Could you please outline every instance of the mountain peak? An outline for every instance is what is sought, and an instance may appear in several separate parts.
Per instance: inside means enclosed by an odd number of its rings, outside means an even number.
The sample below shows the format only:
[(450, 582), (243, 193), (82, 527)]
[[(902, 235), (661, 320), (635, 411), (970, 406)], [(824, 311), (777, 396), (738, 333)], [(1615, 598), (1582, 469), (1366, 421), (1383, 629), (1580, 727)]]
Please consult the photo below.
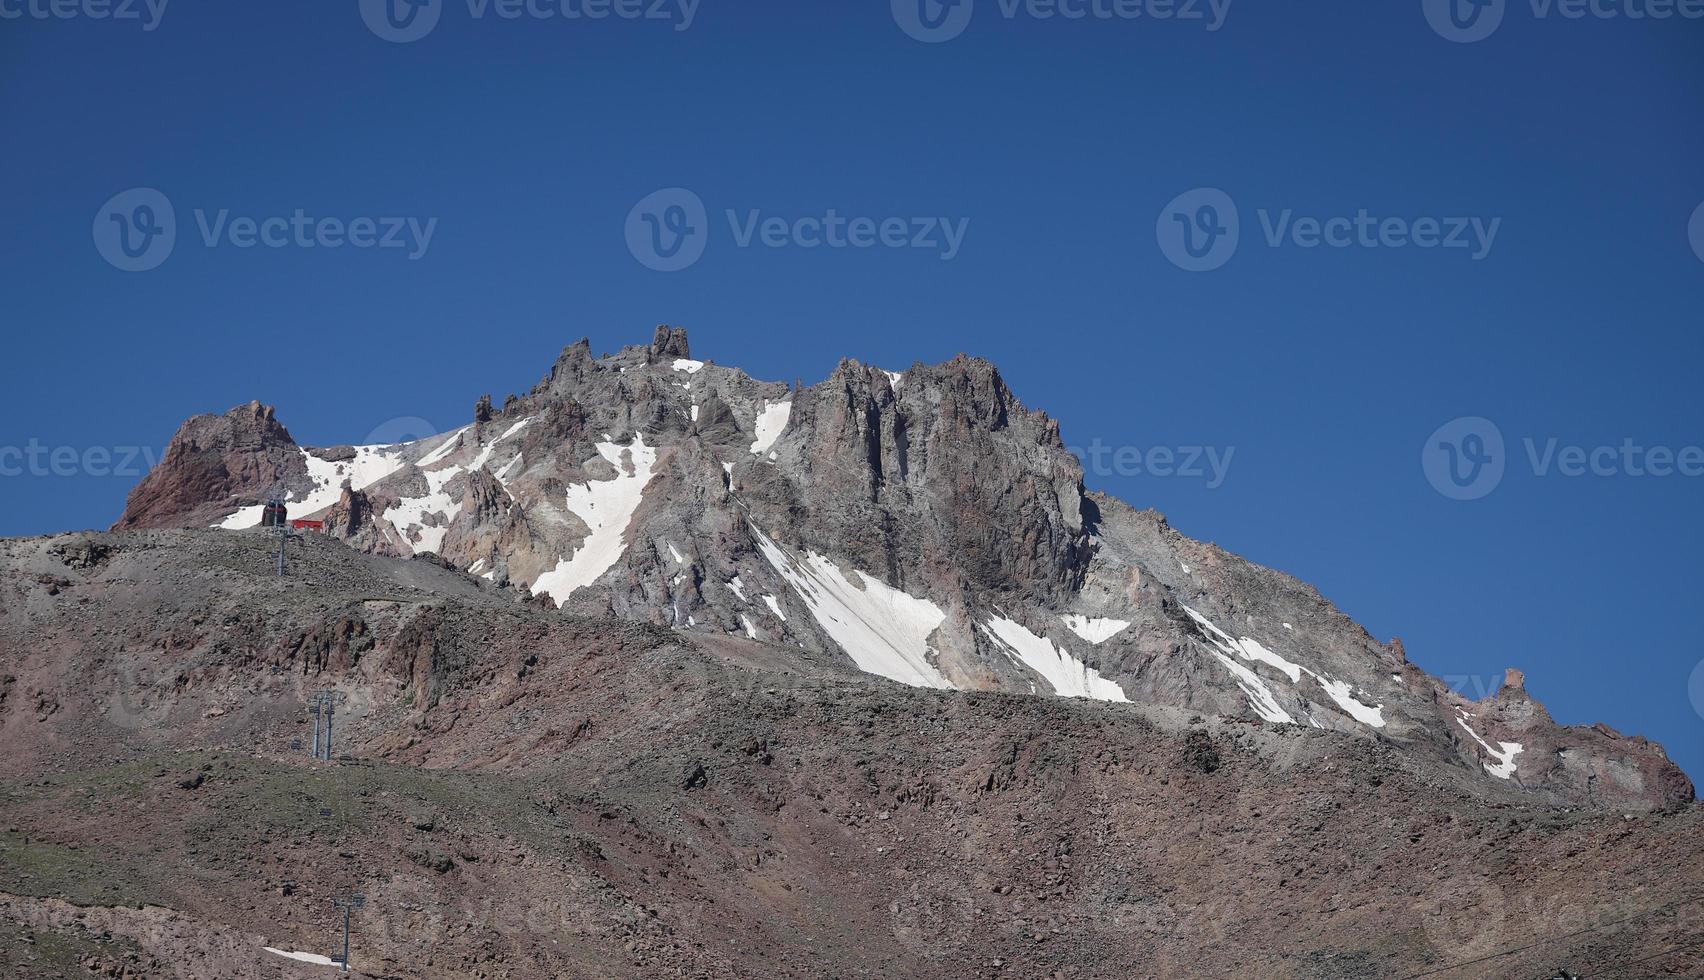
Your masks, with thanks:
[(685, 329), (662, 325), (650, 342), (595, 359), (587, 340), (567, 347), (535, 394), (495, 410), (482, 398), (471, 425), (419, 442), (324, 451), (297, 448), (265, 405), (188, 421), (160, 468), (133, 493), (123, 526), (253, 527), (260, 500), (285, 488), (291, 518), (330, 518), (328, 534), (357, 550), (398, 557), (429, 555), (498, 589), (514, 586), (567, 610), (841, 660), (867, 673), (913, 686), (1134, 702), (1148, 711), (1246, 720), (1294, 736), (1316, 730), (1400, 745), (1491, 796), (1524, 792), (1573, 803), (1654, 807), (1691, 797), (1691, 786), (1661, 753), (1587, 729), (1560, 729), (1525, 692), (1519, 671), (1507, 675), (1501, 697), (1470, 704), (1370, 635), (1304, 583), (1178, 533), (1160, 515), (1084, 489), (1082, 463), (1063, 446), (1057, 421), (1019, 402), (991, 361), (966, 356), (897, 373), (843, 359), (824, 382), (808, 388), (757, 380), (736, 369), (692, 359)]
[(684, 359), (691, 359), (690, 346), (686, 329), (662, 325), (658, 325), (651, 346), (652, 357), (659, 359), (669, 357)]

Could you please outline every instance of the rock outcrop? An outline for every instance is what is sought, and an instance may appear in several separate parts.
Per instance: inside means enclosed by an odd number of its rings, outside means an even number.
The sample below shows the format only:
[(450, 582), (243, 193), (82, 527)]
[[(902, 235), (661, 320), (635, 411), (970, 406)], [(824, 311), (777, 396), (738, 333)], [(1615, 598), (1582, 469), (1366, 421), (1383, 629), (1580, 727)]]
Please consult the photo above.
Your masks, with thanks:
[(262, 503), (269, 494), (281, 492), (306, 478), (306, 467), (289, 432), (276, 418), (274, 407), (255, 402), (233, 408), (223, 416), (201, 415), (185, 421), (171, 441), (159, 464), (130, 493), (124, 513), (114, 529), (204, 526), (238, 506)]

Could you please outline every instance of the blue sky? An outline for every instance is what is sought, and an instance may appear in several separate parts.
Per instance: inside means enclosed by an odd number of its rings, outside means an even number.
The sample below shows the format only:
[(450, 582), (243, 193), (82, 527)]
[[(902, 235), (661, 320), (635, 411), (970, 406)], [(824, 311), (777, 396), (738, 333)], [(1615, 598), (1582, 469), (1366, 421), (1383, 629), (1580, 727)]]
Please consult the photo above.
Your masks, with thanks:
[[(263, 399), (305, 444), (357, 442), (374, 432), (461, 425), (478, 394), (527, 390), (564, 345), (586, 334), (601, 351), (644, 340), (659, 321), (688, 326), (698, 354), (769, 378), (819, 380), (845, 355), (893, 368), (968, 352), (995, 359), (1025, 402), (1060, 417), (1069, 444), (1131, 449), (1090, 484), (1167, 514), (1179, 529), (1309, 580), (1379, 637), (1402, 636), (1412, 659), (1476, 695), (1515, 665), (1560, 721), (1605, 723), (1662, 741), (1694, 776), (1704, 776), (1704, 651), (1696, 625), (1704, 480), (1677, 471), (1703, 439), (1704, 265), (1687, 232), (1704, 195), (1704, 20), (1640, 18), (1644, 0), (1616, 0), (1613, 18), (1569, 18), (1537, 0), (1508, 3), (1488, 38), (1459, 44), (1431, 28), (1422, 2), (1195, 5), (1209, 20), (1155, 19), (1156, 6), (1092, 7), (1144, 16), (1063, 18), (1008, 0), (929, 10), (958, 35), (928, 44), (906, 34), (907, 4), (749, 2), (643, 3), (672, 19), (562, 17), (595, 1), (517, 7), (447, 0), (428, 33), (404, 44), (378, 36), (355, 1), (306, 7), (172, 0), (158, 19), (38, 18), (24, 0), (1, 3), (0, 57), (5, 224), (0, 253), (8, 354), (0, 371), (0, 534), (109, 525), (135, 476), (101, 474), (134, 447), (161, 448), (184, 416)], [(703, 204), (701, 255), (677, 272), (647, 266), (642, 200), (674, 187)], [(126, 272), (106, 260), (141, 198), (116, 195), (155, 189), (172, 207), (177, 237), (155, 268)], [(1454, 439), (1459, 475), (1475, 475), (1462, 432), (1502, 437), (1502, 481), (1478, 500), (1451, 499), (1437, 444)], [(1226, 227), (1230, 204), (1241, 230), (1228, 262), (1196, 273), (1174, 264), (1183, 228)], [(807, 248), (831, 210), (843, 219), (904, 222), (892, 245)], [(1133, 472), (1154, 448), (1232, 454), (1223, 476)], [(274, 225), (274, 247), (246, 242), (243, 219), (295, 218), (316, 248)], [(1558, 470), (1567, 447), (1619, 449), (1582, 477)], [(1674, 454), (1673, 475), (1631, 475), (1653, 446)], [(70, 452), (72, 466), (34, 465), (5, 449)], [(348, 245), (357, 229), (385, 238), (390, 218), (400, 222), (394, 248)], [(1203, 226), (1198, 188), (1222, 192)], [(948, 258), (941, 223), (963, 234)], [(1445, 429), (1465, 416), (1496, 426)]]

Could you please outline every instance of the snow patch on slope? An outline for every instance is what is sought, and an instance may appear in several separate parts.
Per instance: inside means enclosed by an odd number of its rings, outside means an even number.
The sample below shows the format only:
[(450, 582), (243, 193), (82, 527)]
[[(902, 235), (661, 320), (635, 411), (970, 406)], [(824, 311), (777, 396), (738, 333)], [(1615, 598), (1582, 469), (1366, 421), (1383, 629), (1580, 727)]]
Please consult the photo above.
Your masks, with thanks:
[(1065, 625), (1074, 633), (1089, 643), (1098, 645), (1129, 626), (1129, 621), (1107, 618), (1092, 618), (1075, 614), (1068, 614), (1061, 617)]
[(1493, 749), (1467, 722), (1468, 714), (1458, 706), (1458, 722), (1491, 757), (1497, 760), (1496, 765), (1482, 761), (1483, 768), (1490, 774), (1505, 781), (1511, 779), (1516, 770), (1515, 757), (1525, 749), (1522, 743), (1508, 742), (1500, 742), (1498, 749)]
[[(400, 452), (406, 446), (354, 446), (355, 458), (341, 462), (331, 462), (320, 458), (303, 449), (299, 449), (314, 489), (302, 498), (285, 500), (290, 519), (301, 519), (331, 507), (340, 501), (343, 483), (347, 479), (354, 490), (362, 490), (401, 469), (405, 464)], [(259, 527), (264, 517), (264, 504), (242, 508), (212, 527), (229, 530)]]
[(770, 449), (784, 431), (789, 421), (792, 405), (791, 401), (775, 403), (765, 403), (755, 422), (755, 439), (750, 450), (753, 454), (762, 455)]
[(983, 631), (1007, 652), (1008, 656), (1042, 676), (1051, 686), (1056, 694), (1063, 697), (1083, 697), (1116, 702), (1129, 702), (1118, 684), (1104, 678), (1094, 669), (1087, 666), (1046, 638), (1038, 636), (1013, 620), (995, 615), (982, 627)]
[(540, 576), (531, 586), (533, 593), (550, 595), (560, 606), (577, 590), (593, 583), (619, 560), (625, 549), (625, 533), (642, 500), (645, 487), (652, 479), (657, 449), (646, 446), (641, 432), (627, 448), (607, 441), (596, 446), (599, 454), (616, 468), (618, 474), (613, 479), (570, 486), (567, 491), (567, 507), (591, 529), (580, 548), (569, 558), (561, 559), (555, 569)]
[(953, 687), (928, 660), (929, 638), (945, 619), (945, 614), (931, 602), (890, 587), (870, 575), (855, 570), (849, 578), (834, 563), (812, 551), (796, 558), (753, 525), (752, 529), (763, 555), (799, 596), (824, 632), (843, 648), (861, 670), (916, 687), (949, 689)]
[[(1382, 716), (1383, 705), (1369, 706), (1354, 698), (1350, 685), (1317, 673), (1288, 660), (1251, 638), (1233, 638), (1186, 604), (1181, 604), (1186, 613), (1203, 629), (1221, 660), (1233, 669), (1257, 713), (1269, 721), (1290, 721), (1289, 716), (1279, 708), (1270, 691), (1257, 675), (1238, 664), (1232, 658), (1268, 664), (1284, 673), (1292, 683), (1299, 683), (1303, 674), (1313, 677), (1337, 706), (1360, 723), (1380, 728), (1387, 724)], [(1249, 677), (1259, 685), (1256, 691), (1250, 691)], [(1281, 720), (1274, 715), (1284, 715)]]
[(686, 372), (690, 374), (695, 374), (704, 368), (706, 362), (683, 358), (674, 360), (672, 364), (673, 370)]
[[(415, 553), (439, 552), (450, 522), (461, 509), (462, 503), (451, 498), (444, 490), (449, 481), (464, 472), (459, 466), (424, 473), (428, 486), (428, 493), (422, 497), (403, 499), (381, 515), (406, 539), (410, 540)], [(417, 527), (419, 540), (416, 544), (409, 536), (409, 532)], [(426, 526), (427, 515), (433, 516), (435, 526)]]
[(1238, 639), (1231, 637), (1191, 607), (1183, 603), (1182, 608), (1197, 624), (1210, 634), (1210, 638), (1227, 653), (1232, 653), (1246, 660), (1268, 663), (1281, 671), (1294, 683), (1299, 682), (1303, 668), (1272, 652), (1256, 641), (1246, 638)]
[(1258, 675), (1218, 649), (1210, 651), (1236, 678), (1255, 713), (1264, 720), (1272, 723), (1293, 724), (1293, 719), (1279, 705), (1271, 690)]
[(296, 961), (323, 966), (337, 966), (341, 965), (337, 960), (318, 954), (287, 951), (271, 947), (264, 947), (265, 952)]
[(446, 441), (424, 457), (415, 464), (422, 468), (430, 466), (447, 458), (459, 445), (464, 428), (454, 431)]
[[(453, 499), (445, 491), (445, 487), (457, 476), (489, 468), (492, 457), (503, 443), (524, 429), (533, 419), (529, 417), (513, 423), (501, 434), (483, 446), (470, 463), (423, 472), (429, 487), (424, 496), (400, 500), (381, 515), (411, 546), (415, 553), (440, 552), (449, 526), (466, 502)], [(493, 475), (505, 492), (509, 492), (508, 475), (522, 458), (518, 453)], [(454, 449), (457, 443), (451, 440), (419, 462), (421, 467), (442, 461), (448, 457), (447, 449)], [(426, 520), (428, 516), (434, 518), (430, 527)], [(418, 536), (419, 542), (414, 542), (411, 534)]]
[(1352, 696), (1350, 687), (1347, 683), (1337, 681), (1315, 674), (1315, 678), (1340, 709), (1363, 724), (1375, 727), (1384, 727), (1386, 723), (1382, 716), (1382, 705), (1375, 707), (1363, 704)]

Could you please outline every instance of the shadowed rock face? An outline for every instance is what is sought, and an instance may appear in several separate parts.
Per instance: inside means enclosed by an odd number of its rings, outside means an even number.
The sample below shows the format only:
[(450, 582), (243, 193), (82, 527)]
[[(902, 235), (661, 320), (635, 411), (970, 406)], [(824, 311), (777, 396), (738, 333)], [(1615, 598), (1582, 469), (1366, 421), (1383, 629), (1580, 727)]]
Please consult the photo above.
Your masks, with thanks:
[(1655, 744), (1598, 727), (1558, 727), (1513, 676), (1497, 696), (1472, 703), (1409, 663), (1399, 643), (1378, 642), (1306, 584), (1175, 532), (1161, 516), (1085, 490), (1081, 465), (1063, 446), (1058, 422), (1021, 404), (990, 362), (964, 356), (895, 373), (848, 360), (811, 388), (755, 380), (737, 370), (693, 359), (684, 330), (660, 326), (652, 342), (598, 358), (585, 340), (568, 347), (530, 394), (478, 402), (474, 422), (454, 432), (403, 446), (299, 450), (268, 410), (255, 405), (185, 423), (160, 467), (133, 492), (121, 527), (209, 527), (281, 485), (312, 508), (291, 517), (329, 516), (328, 533), (367, 553), (398, 557), (428, 554), (492, 583), (530, 590), (563, 610), (716, 636), (735, 634), (920, 686), (1121, 700), (1168, 711), (1333, 731), (1399, 748), (1416, 763), (1484, 784), (1484, 790), (1594, 806), (1653, 808), (1692, 800), (1692, 785)]

